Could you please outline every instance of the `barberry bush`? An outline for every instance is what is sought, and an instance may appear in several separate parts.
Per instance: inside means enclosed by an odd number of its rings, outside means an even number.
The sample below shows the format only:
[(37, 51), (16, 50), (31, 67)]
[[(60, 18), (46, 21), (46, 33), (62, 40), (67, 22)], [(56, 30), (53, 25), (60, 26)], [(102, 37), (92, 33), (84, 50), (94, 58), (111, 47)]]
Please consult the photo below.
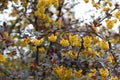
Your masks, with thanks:
[[(10, 16), (7, 17), (12, 19), (5, 21), (1, 20), (2, 25), (0, 27), (0, 80), (119, 80), (120, 78), (120, 20), (120, 0), (0, 0), (0, 14), (6, 13)], [(85, 15), (81, 18), (76, 18), (75, 15), (74, 7), (81, 4), (81, 2), (85, 4), (90, 4), (90, 6), (94, 8), (93, 13), (89, 15), (90, 20), (83, 18), (87, 15)], [(86, 12), (89, 14), (90, 11)]]

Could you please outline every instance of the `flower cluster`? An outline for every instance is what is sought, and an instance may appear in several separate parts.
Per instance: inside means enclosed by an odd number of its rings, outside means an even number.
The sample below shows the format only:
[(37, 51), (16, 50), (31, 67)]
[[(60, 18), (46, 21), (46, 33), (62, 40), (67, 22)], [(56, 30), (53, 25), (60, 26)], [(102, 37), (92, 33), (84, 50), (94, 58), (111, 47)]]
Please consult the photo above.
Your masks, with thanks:
[(120, 21), (120, 11), (119, 11), (115, 13), (115, 17), (119, 19)]
[(74, 59), (78, 57), (78, 53), (71, 50), (70, 50), (66, 53), (62, 53), (62, 56), (68, 56), (73, 59)]
[(33, 44), (37, 46), (38, 45), (42, 44), (44, 40), (44, 38), (39, 39), (41, 40), (37, 39), (33, 39), (32, 42)]
[(106, 25), (108, 29), (112, 29), (113, 28), (115, 23), (116, 23), (116, 20), (106, 20)]
[[(120, 78), (119, 71), (120, 59), (119, 61), (120, 54), (119, 56), (120, 48), (119, 50), (120, 40), (120, 32), (119, 27), (120, 17), (119, 4), (115, 1), (113, 4), (113, 0), (72, 0), (72, 3), (70, 2), (71, 0), (0, 0), (0, 6), (1, 14), (5, 12), (1, 9), (5, 9), (7, 4), (12, 3), (12, 12), (8, 15), (17, 18), (14, 20), (6, 21), (9, 23), (4, 22), (0, 27), (0, 79), (9, 80), (17, 79), (25, 80), (29, 80), (32, 76), (36, 80), (93, 80), (117, 80)], [(76, 19), (76, 17), (74, 14), (74, 8), (79, 2), (88, 5), (95, 8), (92, 8), (92, 14), (88, 15), (90, 11), (91, 14), (91, 10), (87, 10), (88, 12), (85, 16), (90, 17), (89, 21), (86, 17)], [(96, 15), (97, 12), (100, 16)], [(114, 32), (114, 28), (116, 29)]]
[(74, 77), (79, 78), (82, 76), (82, 70), (74, 70)]
[(108, 42), (107, 42), (104, 40), (103, 39), (100, 43), (100, 48), (103, 50), (108, 50), (109, 49), (109, 45)]
[(38, 0), (38, 2), (37, 6), (38, 10), (35, 12), (35, 16), (37, 16), (41, 18), (47, 20), (45, 21), (50, 22), (51, 21), (49, 16), (46, 14), (44, 14), (45, 12), (46, 7), (51, 7), (49, 6), (53, 5), (57, 8), (59, 5), (58, 0)]
[[(80, 78), (82, 75), (82, 70), (73, 70), (73, 72), (71, 68), (67, 68), (63, 66), (58, 66), (54, 68), (53, 69), (53, 73), (58, 75), (58, 77), (62, 80), (71, 79), (72, 77), (76, 78)], [(63, 75), (63, 73), (64, 73), (64, 74)]]
[(90, 1), (88, 0), (84, 0), (85, 3), (88, 3)]
[(85, 36), (83, 39), (84, 43), (83, 44), (85, 48), (89, 48), (91, 45), (92, 40), (90, 36)]
[(65, 39), (61, 39), (63, 40), (60, 40), (60, 44), (64, 47), (70, 46), (69, 45), (69, 41)]
[(66, 78), (71, 78), (72, 76), (72, 69), (71, 68), (67, 68), (63, 66), (60, 66), (53, 68), (53, 73), (57, 74), (60, 79), (62, 80), (66, 80)]
[(71, 36), (70, 34), (69, 39), (69, 40), (72, 46), (79, 47), (81, 42), (80, 41), (79, 37), (77, 36), (79, 35), (75, 35)]
[(6, 62), (6, 60), (5, 55), (0, 54), (0, 62)]
[(45, 51), (45, 49), (46, 48), (43, 47), (39, 48), (39, 52), (42, 53), (46, 52)]
[(96, 69), (92, 69), (91, 69), (89, 74), (88, 72), (88, 76), (91, 77), (96, 76), (97, 69), (96, 71)]
[(51, 34), (48, 38), (48, 40), (52, 42), (56, 42), (57, 38), (58, 37), (53, 34)]
[(108, 80), (118, 80), (118, 78), (117, 77), (113, 77), (113, 76)]
[(104, 68), (100, 69), (100, 74), (102, 77), (106, 77), (110, 74), (109, 73), (108, 69), (102, 69)]

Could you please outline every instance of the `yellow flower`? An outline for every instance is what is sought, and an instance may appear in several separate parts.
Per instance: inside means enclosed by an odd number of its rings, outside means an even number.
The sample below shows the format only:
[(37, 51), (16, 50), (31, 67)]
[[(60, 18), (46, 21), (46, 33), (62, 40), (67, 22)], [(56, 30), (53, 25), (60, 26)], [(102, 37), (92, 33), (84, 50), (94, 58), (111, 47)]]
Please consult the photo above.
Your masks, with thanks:
[(39, 45), (43, 43), (44, 39), (44, 38), (39, 39), (41, 40), (36, 39), (32, 40), (32, 43), (35, 45)]
[(32, 46), (31, 49), (32, 51), (36, 51), (37, 50), (36, 46)]
[(52, 0), (45, 0), (45, 6), (48, 7), (52, 4)]
[(28, 44), (30, 42), (30, 38), (25, 38), (23, 42)]
[(72, 44), (73, 46), (78, 47), (80, 46), (80, 40), (76, 40), (78, 41), (74, 41)]
[(75, 35), (71, 36), (70, 34), (69, 39), (70, 43), (73, 43), (74, 39), (75, 38), (79, 35)]
[(31, 42), (35, 45), (39, 45), (39, 40), (37, 39), (35, 39)]
[(95, 43), (99, 42), (99, 38), (95, 37), (92, 37), (92, 41)]
[[(39, 13), (39, 9), (36, 11), (35, 11), (34, 15), (41, 18), (42, 19), (46, 19), (46, 15), (40, 12)], [(47, 17), (47, 19), (48, 19), (48, 18)]]
[(80, 45), (80, 40), (78, 36), (79, 35), (75, 35), (71, 36), (70, 34), (69, 39), (69, 40), (72, 46), (79, 47)]
[(57, 9), (59, 5), (59, 4), (58, 0), (53, 0), (52, 3)]
[(72, 59), (78, 58), (77, 57), (78, 54), (73, 52), (72, 50), (70, 50), (69, 49), (68, 54)]
[(115, 17), (119, 19), (120, 21), (120, 11), (119, 11), (115, 13)]
[(75, 78), (80, 78), (82, 75), (82, 70), (77, 70), (79, 71), (75, 70), (74, 69), (74, 74)]
[(66, 53), (62, 52), (61, 54), (64, 58), (64, 56), (68, 56), (68, 53)]
[(34, 14), (35, 16), (39, 16), (39, 11), (35, 11)]
[(84, 77), (82, 80), (89, 80), (88, 77)]
[(112, 6), (112, 4), (111, 0), (108, 0), (109, 7), (110, 6)]
[(108, 7), (104, 7), (102, 11), (103, 12), (109, 11), (111, 9)]
[(43, 47), (39, 48), (39, 51), (42, 53), (46, 52), (45, 51), (45, 49), (46, 48)]
[(108, 53), (107, 59), (108, 57), (108, 61), (114, 64), (114, 57), (109, 54)]
[(83, 53), (87, 55), (92, 53), (93, 52), (91, 48), (88, 48), (84, 50)]
[(2, 54), (0, 54), (0, 62), (6, 62), (6, 59), (4, 55)]
[(117, 77), (113, 77), (113, 76), (108, 80), (118, 80), (118, 78)]
[(26, 0), (21, 0), (22, 5), (23, 7), (27, 7), (28, 4)]
[(62, 24), (60, 20), (58, 20), (57, 22), (56, 20), (56, 25), (59, 27), (61, 27)]
[(66, 80), (66, 78), (71, 78), (72, 76), (72, 69), (71, 68), (67, 68), (63, 66), (59, 66), (54, 68), (53, 69), (53, 73), (57, 75), (58, 75), (58, 77), (62, 80)]
[(20, 45), (23, 47), (25, 47), (29, 44), (23, 40), (21, 40)]
[(112, 29), (114, 26), (114, 24), (118, 21), (116, 20), (106, 20), (106, 25), (108, 29)]
[(17, 0), (12, 0), (16, 3), (19, 1)]
[(50, 23), (51, 21), (51, 17), (50, 19), (49, 14), (48, 16), (46, 13), (45, 18), (42, 19), (44, 19), (46, 23)]
[(88, 3), (90, 1), (88, 0), (84, 0), (85, 3)]
[(53, 34), (51, 34), (48, 38), (48, 40), (52, 42), (56, 42), (57, 38), (58, 37)]
[(91, 45), (92, 40), (91, 37), (87, 36), (86, 35), (83, 39), (84, 43), (83, 41), (83, 44), (85, 48), (89, 48)]
[(92, 2), (93, 7), (98, 8), (96, 9), (100, 8), (100, 5), (98, 3)]
[(109, 73), (108, 69), (105, 69), (101, 68), (100, 71), (99, 71), (101, 76), (103, 77), (107, 77), (109, 74)]
[(45, 9), (42, 5), (42, 7), (38, 8), (38, 10), (40, 14), (44, 14)]
[(89, 74), (88, 72), (88, 75), (89, 77), (96, 76), (97, 69), (96, 71), (96, 69), (92, 69), (91, 69)]
[(97, 51), (92, 51), (92, 55), (94, 56), (99, 54), (98, 53)]
[(55, 32), (55, 35), (58, 36), (60, 35), (60, 32)]
[(100, 48), (104, 50), (108, 50), (109, 49), (109, 45), (108, 42), (107, 42), (104, 40), (103, 39), (100, 43)]
[(69, 41), (64, 39), (62, 39), (61, 41), (60, 39), (60, 44), (64, 47), (70, 46), (69, 45)]
[(12, 36), (10, 36), (10, 40), (13, 41), (14, 37)]
[(8, 32), (4, 32), (5, 37), (8, 38), (8, 34), (9, 36)]
[(44, 40), (44, 38), (42, 38), (39, 40), (39, 44), (42, 44)]
[(45, 0), (38, 0), (37, 8), (42, 7), (40, 6), (45, 6)]
[(73, 69), (69, 68), (65, 71), (65, 74), (66, 72), (65, 77), (70, 78), (72, 77), (72, 70)]
[(119, 38), (114, 38), (110, 40), (111, 43), (115, 44), (119, 42)]

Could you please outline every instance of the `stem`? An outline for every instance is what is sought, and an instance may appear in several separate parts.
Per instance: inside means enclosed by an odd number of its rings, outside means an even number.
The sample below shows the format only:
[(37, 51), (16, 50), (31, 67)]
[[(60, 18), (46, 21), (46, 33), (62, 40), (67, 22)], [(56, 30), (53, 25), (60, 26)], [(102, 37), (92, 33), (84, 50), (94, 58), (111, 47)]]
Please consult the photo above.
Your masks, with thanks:
[(64, 1), (61, 3), (59, 3), (58, 12), (59, 10), (58, 17), (56, 20), (57, 22), (59, 19), (62, 15), (61, 12), (62, 14), (62, 9)]
[(38, 56), (39, 50), (39, 46), (37, 46), (36, 57), (36, 65), (38, 65), (38, 58), (39, 54)]
[(40, 46), (36, 46), (37, 49), (36, 54), (36, 61), (35, 59), (36, 64), (35, 69), (36, 67), (35, 74), (35, 80), (38, 80), (39, 78), (37, 73), (38, 71), (37, 67), (39, 64), (39, 50)]

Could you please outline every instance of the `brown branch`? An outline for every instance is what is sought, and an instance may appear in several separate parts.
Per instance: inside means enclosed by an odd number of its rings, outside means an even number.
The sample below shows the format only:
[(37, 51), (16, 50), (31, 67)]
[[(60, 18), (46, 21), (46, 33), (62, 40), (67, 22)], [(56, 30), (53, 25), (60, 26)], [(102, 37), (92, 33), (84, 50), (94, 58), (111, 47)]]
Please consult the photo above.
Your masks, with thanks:
[(61, 4), (59, 1), (59, 6), (57, 10), (59, 11), (58, 15), (56, 16), (58, 16), (56, 20), (57, 22), (62, 15), (62, 9), (64, 2), (65, 1), (61, 2)]

